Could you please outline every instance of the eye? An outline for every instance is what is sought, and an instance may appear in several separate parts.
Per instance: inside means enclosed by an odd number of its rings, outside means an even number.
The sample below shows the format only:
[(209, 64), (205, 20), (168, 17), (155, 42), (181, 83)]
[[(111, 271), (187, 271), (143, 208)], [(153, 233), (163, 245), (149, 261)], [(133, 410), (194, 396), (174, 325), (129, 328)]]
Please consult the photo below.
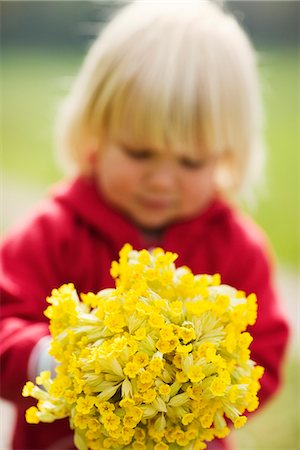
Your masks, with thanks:
[(204, 160), (189, 159), (191, 158), (182, 157), (179, 161), (182, 167), (189, 169), (194, 170), (200, 169), (204, 167), (206, 163), (206, 160), (202, 159)]
[(153, 157), (153, 153), (151, 150), (143, 149), (134, 149), (126, 147), (123, 147), (125, 153), (131, 158), (137, 160), (147, 160), (152, 158)]

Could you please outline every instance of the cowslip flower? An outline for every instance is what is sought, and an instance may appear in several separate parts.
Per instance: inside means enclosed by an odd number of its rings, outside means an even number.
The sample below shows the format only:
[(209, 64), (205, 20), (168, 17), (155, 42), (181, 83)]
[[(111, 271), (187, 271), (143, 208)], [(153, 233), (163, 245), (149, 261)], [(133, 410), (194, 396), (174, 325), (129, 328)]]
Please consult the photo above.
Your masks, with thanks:
[(28, 381), (23, 388), (23, 395), (37, 398), (38, 404), (26, 411), (26, 419), (29, 423), (48, 422), (67, 417), (74, 432), (74, 443), (79, 450), (100, 449), (130, 450), (204, 449), (208, 440), (225, 437), (229, 432), (228, 421), (237, 429), (246, 423), (245, 412), (255, 410), (258, 405), (257, 393), (260, 387), (259, 380), (263, 374), (263, 368), (251, 361), (249, 348), (252, 338), (246, 328), (255, 323), (257, 311), (255, 294), (248, 295), (229, 286), (222, 285), (219, 275), (194, 275), (188, 267), (175, 267), (176, 254), (157, 248), (152, 251), (136, 251), (127, 243), (120, 252), (119, 262), (112, 262), (111, 274), (116, 284), (116, 288), (78, 295), (72, 283), (53, 290), (45, 315), (49, 318), (52, 341), (50, 352), (58, 363), (56, 377), (52, 378), (49, 372), (43, 372), (36, 378), (36, 385)]

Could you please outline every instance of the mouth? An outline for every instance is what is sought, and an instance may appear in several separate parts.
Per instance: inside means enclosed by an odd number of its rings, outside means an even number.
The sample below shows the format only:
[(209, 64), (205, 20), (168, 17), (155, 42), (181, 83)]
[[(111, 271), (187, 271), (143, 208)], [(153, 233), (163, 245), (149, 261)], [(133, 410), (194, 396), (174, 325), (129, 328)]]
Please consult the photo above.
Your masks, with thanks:
[(140, 199), (140, 204), (145, 207), (149, 209), (158, 210), (163, 210), (168, 209), (172, 206), (173, 202), (169, 199), (153, 198), (144, 198)]

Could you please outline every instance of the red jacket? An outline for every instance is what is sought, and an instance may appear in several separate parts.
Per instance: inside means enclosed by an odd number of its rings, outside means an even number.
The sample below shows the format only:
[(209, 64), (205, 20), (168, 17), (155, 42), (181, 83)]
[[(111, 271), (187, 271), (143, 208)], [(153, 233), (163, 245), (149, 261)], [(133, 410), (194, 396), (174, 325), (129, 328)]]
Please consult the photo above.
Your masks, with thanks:
[[(33, 401), (21, 397), (22, 387), (27, 379), (28, 359), (33, 347), (41, 337), (48, 334), (48, 322), (43, 313), (46, 307), (46, 298), (53, 288), (67, 282), (73, 282), (79, 292), (96, 291), (115, 285), (109, 274), (111, 261), (118, 258), (118, 252), (127, 241), (137, 250), (147, 247), (135, 226), (105, 203), (91, 182), (81, 179), (77, 179), (58, 188), (52, 197), (27, 222), (10, 233), (3, 244), (1, 251), (1, 295), (2, 305), (0, 346), (2, 363), (1, 372), (2, 396), (18, 405), (18, 414), (14, 445), (14, 449), (41, 449), (48, 448), (63, 449), (68, 445), (56, 442), (70, 433), (67, 420), (59, 421), (52, 424), (29, 425), (25, 423), (24, 411)], [(262, 402), (274, 393), (280, 383), (280, 372), (287, 340), (288, 328), (273, 287), (269, 260), (263, 235), (251, 222), (227, 204), (218, 200), (214, 202), (197, 217), (170, 226), (161, 241), (154, 244), (179, 254), (176, 265), (188, 265), (194, 273), (221, 273), (222, 282), (251, 293), (256, 292), (258, 299), (258, 320), (250, 331), (254, 338), (252, 346), (252, 359), (266, 368), (260, 396)]]

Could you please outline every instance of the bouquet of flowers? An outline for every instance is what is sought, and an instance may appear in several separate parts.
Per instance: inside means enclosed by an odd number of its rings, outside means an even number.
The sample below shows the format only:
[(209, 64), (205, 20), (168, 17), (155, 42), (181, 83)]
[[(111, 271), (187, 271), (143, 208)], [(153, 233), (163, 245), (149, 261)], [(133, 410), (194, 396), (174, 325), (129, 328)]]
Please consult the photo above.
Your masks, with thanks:
[(187, 266), (175, 268), (176, 254), (157, 248), (152, 251), (136, 251), (127, 243), (121, 251), (119, 262), (112, 262), (111, 275), (116, 279), (116, 287), (95, 293), (77, 294), (74, 285), (69, 284), (53, 290), (45, 314), (50, 320), (50, 331), (53, 338), (50, 353), (58, 362), (56, 378), (52, 379), (49, 371), (42, 372), (36, 379), (36, 385), (28, 381), (23, 389), (23, 396), (31, 396), (38, 400), (37, 407), (33, 406), (26, 411), (26, 419), (28, 423), (49, 422), (68, 417), (74, 433), (74, 443), (79, 450), (96, 449), (137, 450), (204, 449), (207, 441), (225, 437), (229, 432), (229, 421), (238, 429), (247, 421), (244, 411), (254, 411), (258, 405), (257, 393), (260, 387), (259, 381), (264, 369), (251, 361), (249, 348), (252, 338), (245, 328), (255, 323), (257, 312), (256, 297), (220, 283), (220, 275), (194, 275)]

